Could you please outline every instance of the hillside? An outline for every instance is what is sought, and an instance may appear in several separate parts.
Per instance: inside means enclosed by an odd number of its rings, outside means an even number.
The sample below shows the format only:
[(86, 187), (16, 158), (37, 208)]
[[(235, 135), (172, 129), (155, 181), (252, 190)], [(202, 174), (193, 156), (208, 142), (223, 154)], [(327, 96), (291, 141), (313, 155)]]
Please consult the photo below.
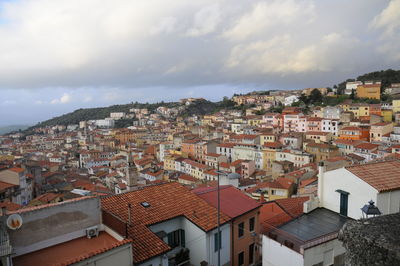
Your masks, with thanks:
[[(158, 107), (163, 106), (171, 108), (181, 106), (181, 104), (177, 102), (161, 102), (152, 104), (146, 103), (138, 103), (134, 103), (119, 105), (115, 105), (107, 107), (91, 108), (82, 108), (66, 114), (41, 122), (26, 131), (29, 131), (35, 128), (40, 127), (59, 125), (77, 124), (81, 121), (90, 120), (103, 119), (109, 116), (111, 112), (129, 112), (129, 109), (136, 108), (147, 108), (150, 112), (154, 112)], [(185, 109), (179, 114), (183, 116), (202, 115), (215, 112), (221, 109), (233, 106), (233, 102), (225, 98), (222, 102), (213, 102), (205, 100), (199, 101), (185, 107)], [(126, 126), (124, 122), (129, 122), (131, 125), (130, 121), (122, 121), (119, 126)]]
[(343, 94), (344, 91), (346, 87), (346, 82), (349, 82), (357, 80), (361, 81), (376, 80), (380, 80), (381, 82), (381, 88), (384, 93), (384, 89), (388, 87), (393, 83), (400, 83), (400, 70), (386, 69), (388, 70), (384, 70), (372, 72), (358, 76), (355, 80), (350, 78), (334, 86), (338, 88), (338, 90), (339, 94)]

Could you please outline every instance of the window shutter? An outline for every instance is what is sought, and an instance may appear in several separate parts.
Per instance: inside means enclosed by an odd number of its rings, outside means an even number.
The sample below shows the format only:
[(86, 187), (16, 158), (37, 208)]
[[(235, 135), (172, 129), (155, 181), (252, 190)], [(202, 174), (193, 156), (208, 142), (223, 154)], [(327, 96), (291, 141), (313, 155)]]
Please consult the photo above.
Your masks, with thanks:
[(184, 247), (185, 247), (185, 231), (184, 230), (180, 230), (181, 234), (181, 246)]

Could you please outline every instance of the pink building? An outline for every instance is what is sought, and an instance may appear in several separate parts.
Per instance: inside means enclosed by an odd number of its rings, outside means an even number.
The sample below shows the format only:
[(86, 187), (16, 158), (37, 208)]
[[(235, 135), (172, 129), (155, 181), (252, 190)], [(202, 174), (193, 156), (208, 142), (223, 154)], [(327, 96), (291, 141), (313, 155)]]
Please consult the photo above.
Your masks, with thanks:
[(242, 165), (241, 169), (242, 173), (241, 174), (243, 178), (249, 178), (255, 171), (255, 162), (252, 160), (242, 160), (241, 167)]
[(320, 132), (322, 127), (322, 118), (316, 117), (308, 117), (307, 120), (307, 131), (309, 131)]
[(265, 126), (266, 127), (283, 127), (282, 115), (278, 113), (265, 113), (262, 118), (262, 122)]

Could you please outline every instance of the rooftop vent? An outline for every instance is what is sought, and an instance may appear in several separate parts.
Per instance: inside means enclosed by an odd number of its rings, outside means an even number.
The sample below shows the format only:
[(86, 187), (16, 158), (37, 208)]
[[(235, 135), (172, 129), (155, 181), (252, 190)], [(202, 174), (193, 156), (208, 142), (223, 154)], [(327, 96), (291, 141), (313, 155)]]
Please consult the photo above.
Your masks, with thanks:
[(142, 202), (140, 203), (143, 207), (147, 208), (151, 206), (150, 203), (146, 202)]

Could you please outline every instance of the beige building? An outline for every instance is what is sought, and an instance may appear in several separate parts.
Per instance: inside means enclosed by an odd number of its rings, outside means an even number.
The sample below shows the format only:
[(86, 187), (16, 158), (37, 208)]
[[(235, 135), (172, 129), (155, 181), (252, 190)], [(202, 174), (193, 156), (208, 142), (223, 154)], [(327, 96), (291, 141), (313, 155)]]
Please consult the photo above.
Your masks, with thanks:
[(392, 132), (393, 130), (393, 124), (390, 122), (380, 122), (382, 123), (378, 123), (371, 125), (370, 132), (370, 141), (382, 141), (382, 136), (386, 135)]

